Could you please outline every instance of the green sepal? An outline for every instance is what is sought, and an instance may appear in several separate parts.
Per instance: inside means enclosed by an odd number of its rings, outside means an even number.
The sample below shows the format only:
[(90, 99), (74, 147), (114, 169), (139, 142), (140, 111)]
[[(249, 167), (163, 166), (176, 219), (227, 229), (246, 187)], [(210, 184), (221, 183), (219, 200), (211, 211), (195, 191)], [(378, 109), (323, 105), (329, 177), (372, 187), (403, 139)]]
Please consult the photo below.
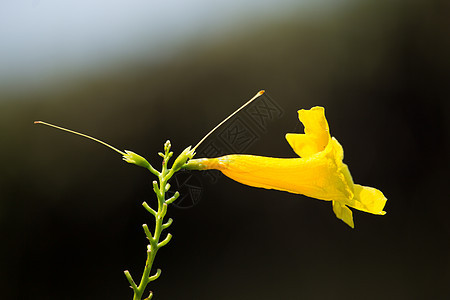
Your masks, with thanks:
[(193, 150), (191, 150), (191, 146), (190, 146), (185, 149), (184, 149), (182, 153), (177, 157), (172, 166), (172, 170), (175, 172), (179, 171), (186, 163), (189, 159), (190, 159), (195, 155), (195, 151)]
[(124, 160), (129, 163), (134, 164), (141, 167), (148, 169), (150, 168), (150, 163), (143, 157), (131, 151), (125, 150), (125, 154), (123, 156), (123, 160)]

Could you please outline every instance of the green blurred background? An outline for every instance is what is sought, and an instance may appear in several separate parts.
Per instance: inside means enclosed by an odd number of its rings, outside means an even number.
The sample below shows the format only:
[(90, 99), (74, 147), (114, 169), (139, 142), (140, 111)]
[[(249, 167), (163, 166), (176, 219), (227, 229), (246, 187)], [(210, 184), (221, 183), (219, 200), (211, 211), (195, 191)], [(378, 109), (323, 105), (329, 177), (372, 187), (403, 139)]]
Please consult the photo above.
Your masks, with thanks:
[(352, 230), (334, 216), (330, 203), (288, 193), (251, 188), (221, 176), (215, 184), (196, 174), (204, 186), (201, 201), (191, 209), (170, 209), (172, 241), (157, 256), (155, 267), (163, 269), (162, 276), (151, 285), (157, 299), (446, 299), (450, 296), (449, 139), (449, 1), (432, 0), (250, 1), (210, 2), (202, 1), (144, 1), (65, 4), (42, 1), (0, 5), (0, 139), (1, 143), (0, 208), (0, 299), (130, 299), (132, 294), (122, 271), (129, 269), (137, 281), (144, 265), (146, 241), (141, 225), (153, 221), (140, 204), (145, 200), (154, 205), (150, 182), (154, 179), (142, 169), (123, 163), (117, 154), (93, 142), (48, 128), (33, 125), (33, 120), (45, 120), (101, 138), (122, 149), (130, 149), (148, 158), (157, 167), (163, 143), (170, 138), (175, 154), (195, 143), (209, 130), (262, 88), (284, 110), (283, 117), (272, 121), (246, 153), (284, 157), (295, 156), (283, 136), (287, 132), (301, 132), (296, 110), (324, 105), (332, 134), (340, 141), (355, 182), (381, 189), (388, 199), (384, 217), (354, 211), (356, 229)]

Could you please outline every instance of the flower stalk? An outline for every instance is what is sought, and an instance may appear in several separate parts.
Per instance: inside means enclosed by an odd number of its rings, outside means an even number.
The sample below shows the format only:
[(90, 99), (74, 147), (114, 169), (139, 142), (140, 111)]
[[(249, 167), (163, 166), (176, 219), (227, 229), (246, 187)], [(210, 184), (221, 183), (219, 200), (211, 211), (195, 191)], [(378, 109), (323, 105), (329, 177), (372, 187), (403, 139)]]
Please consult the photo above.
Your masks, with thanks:
[[(141, 203), (145, 209), (153, 215), (155, 219), (155, 226), (154, 233), (151, 232), (146, 223), (142, 226), (149, 242), (147, 246), (147, 257), (143, 273), (139, 285), (136, 285), (129, 271), (124, 271), (125, 275), (129, 282), (134, 294), (133, 300), (141, 300), (148, 284), (152, 281), (156, 280), (161, 274), (161, 269), (157, 269), (155, 274), (151, 275), (152, 268), (157, 252), (163, 247), (168, 244), (172, 237), (170, 233), (161, 241), (161, 235), (164, 229), (166, 229), (172, 224), (173, 220), (169, 219), (165, 224), (164, 219), (166, 215), (168, 206), (169, 204), (177, 199), (180, 193), (176, 193), (173, 197), (166, 199), (165, 195), (169, 187), (168, 182), (175, 172), (168, 168), (168, 163), (173, 154), (170, 150), (171, 146), (170, 141), (167, 141), (164, 146), (164, 152), (162, 156), (163, 159), (161, 172), (156, 171), (159, 182), (153, 180), (153, 189), (157, 197), (158, 207), (157, 211), (153, 210), (146, 202)], [(153, 293), (150, 291), (149, 296), (145, 299), (152, 299)], [(185, 151), (178, 157), (182, 159), (186, 155)], [(169, 199), (172, 201), (168, 203)]]
[[(183, 167), (190, 158), (194, 157), (194, 150), (188, 147), (176, 158), (171, 168), (169, 168), (169, 161), (173, 155), (169, 139), (164, 145), (164, 153), (158, 153), (163, 158), (161, 171), (157, 171), (145, 158), (129, 150), (122, 151), (100, 140), (84, 134), (68, 129), (48, 123), (36, 120), (35, 124), (41, 124), (87, 138), (99, 143), (115, 151), (122, 155), (124, 161), (128, 162), (147, 169), (158, 178), (158, 181), (153, 181), (153, 189), (156, 195), (158, 206), (156, 211), (145, 202), (142, 203), (143, 207), (154, 217), (155, 221), (154, 233), (152, 233), (147, 224), (143, 224), (143, 228), (149, 243), (147, 246), (147, 254), (146, 261), (139, 285), (137, 285), (129, 271), (125, 269), (124, 273), (134, 293), (133, 300), (141, 300), (146, 290), (149, 283), (159, 278), (161, 274), (161, 269), (157, 269), (155, 273), (151, 275), (153, 265), (156, 255), (159, 250), (170, 242), (172, 235), (169, 233), (162, 239), (163, 230), (167, 229), (174, 221), (170, 218), (164, 224), (164, 219), (167, 213), (168, 205), (172, 203), (179, 197), (178, 191), (171, 197), (166, 200), (166, 194), (170, 187), (169, 181), (173, 175)], [(144, 300), (150, 300), (154, 296), (151, 290), (148, 297)]]

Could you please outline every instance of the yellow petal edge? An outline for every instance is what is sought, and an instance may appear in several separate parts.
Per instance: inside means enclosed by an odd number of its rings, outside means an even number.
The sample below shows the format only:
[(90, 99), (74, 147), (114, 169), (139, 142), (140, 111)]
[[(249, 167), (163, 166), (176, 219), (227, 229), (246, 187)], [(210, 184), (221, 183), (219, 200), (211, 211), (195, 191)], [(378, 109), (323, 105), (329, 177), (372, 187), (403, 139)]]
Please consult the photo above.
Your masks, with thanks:
[(343, 148), (336, 139), (330, 136), (328, 123), (326, 119), (323, 107), (314, 107), (309, 110), (298, 110), (299, 118), (305, 128), (305, 134), (298, 134), (290, 133), (286, 134), (286, 139), (299, 158), (277, 158), (260, 156), (235, 154), (214, 158), (191, 159), (185, 168), (195, 170), (205, 170), (214, 169), (219, 170), (228, 177), (243, 184), (255, 187), (285, 191), (292, 193), (301, 194), (322, 200), (332, 201), (332, 207), (336, 216), (354, 229), (352, 211), (347, 207), (350, 207), (373, 214), (384, 215), (383, 209), (387, 200), (381, 191), (374, 188), (354, 184), (347, 166), (343, 162)]

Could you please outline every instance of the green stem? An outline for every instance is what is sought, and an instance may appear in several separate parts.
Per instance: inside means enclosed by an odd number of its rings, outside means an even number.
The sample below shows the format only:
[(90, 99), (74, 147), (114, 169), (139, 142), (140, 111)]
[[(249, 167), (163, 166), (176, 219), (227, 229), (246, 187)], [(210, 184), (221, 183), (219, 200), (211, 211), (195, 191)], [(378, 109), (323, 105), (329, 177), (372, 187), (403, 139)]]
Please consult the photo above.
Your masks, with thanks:
[[(129, 271), (124, 271), (125, 275), (131, 286), (134, 292), (133, 300), (141, 300), (143, 294), (149, 282), (157, 279), (161, 273), (160, 269), (157, 270), (156, 274), (151, 276), (150, 274), (154, 260), (159, 249), (166, 245), (172, 237), (169, 233), (164, 240), (160, 242), (161, 232), (172, 224), (172, 218), (167, 223), (163, 224), (164, 218), (167, 212), (167, 206), (174, 201), (180, 195), (177, 191), (173, 197), (166, 200), (165, 193), (169, 190), (170, 186), (168, 182), (175, 172), (179, 170), (184, 163), (194, 154), (189, 151), (190, 147), (186, 148), (178, 157), (171, 169), (168, 169), (168, 163), (173, 154), (170, 150), (171, 146), (169, 139), (164, 145), (164, 153), (157, 153), (163, 158), (162, 169), (160, 173), (150, 165), (145, 158), (131, 151), (126, 150), (124, 152), (100, 140), (82, 133), (41, 121), (35, 121), (34, 124), (42, 124), (48, 126), (74, 134), (90, 139), (103, 145), (121, 154), (126, 162), (134, 164), (146, 168), (159, 179), (159, 187), (156, 181), (153, 182), (153, 188), (158, 200), (158, 211), (153, 210), (145, 201), (143, 204), (144, 208), (155, 217), (155, 231), (153, 235), (146, 224), (142, 225), (149, 242), (147, 249), (147, 258), (146, 263), (139, 286), (136, 285)], [(148, 300), (152, 298), (153, 294), (151, 291), (149, 297), (145, 298)]]
[[(175, 173), (167, 168), (167, 164), (172, 154), (170, 151), (170, 143), (168, 147), (165, 144), (165, 154), (163, 156), (162, 171), (157, 173), (159, 183), (153, 181), (153, 188), (158, 200), (158, 210), (156, 211), (149, 207), (147, 203), (143, 203), (144, 208), (154, 216), (155, 220), (155, 225), (154, 234), (151, 233), (146, 224), (143, 225), (144, 230), (149, 241), (147, 248), (147, 257), (145, 267), (138, 287), (134, 282), (130, 274), (125, 270), (125, 274), (134, 292), (133, 300), (141, 300), (148, 284), (152, 281), (156, 280), (161, 274), (161, 270), (159, 268), (154, 275), (151, 275), (152, 267), (154, 261), (158, 250), (166, 245), (170, 240), (172, 236), (169, 234), (160, 242), (162, 231), (171, 225), (173, 219), (169, 219), (167, 223), (163, 224), (165, 215), (166, 216), (168, 204), (174, 201), (173, 197), (167, 200), (166, 200), (165, 196), (168, 179)], [(152, 298), (153, 294), (151, 291), (147, 300)]]

